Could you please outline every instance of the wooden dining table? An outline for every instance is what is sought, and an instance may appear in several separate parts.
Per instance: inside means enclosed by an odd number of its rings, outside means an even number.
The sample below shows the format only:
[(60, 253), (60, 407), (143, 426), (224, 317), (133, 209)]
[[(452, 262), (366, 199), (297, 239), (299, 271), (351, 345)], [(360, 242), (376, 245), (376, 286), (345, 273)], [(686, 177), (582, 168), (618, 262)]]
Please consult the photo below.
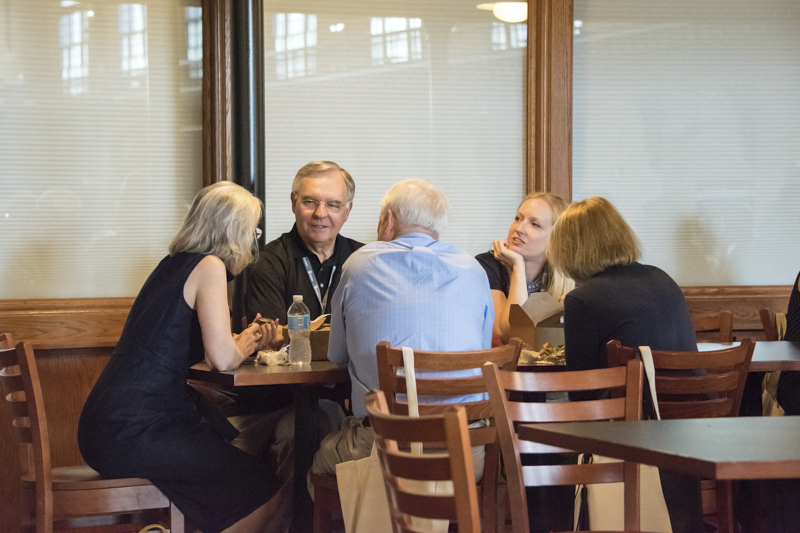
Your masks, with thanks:
[[(749, 372), (795, 371), (800, 371), (800, 342), (784, 341), (756, 341)], [(705, 351), (724, 349), (740, 344), (735, 342), (730, 344), (712, 343), (698, 343), (698, 350)]]
[(310, 531), (313, 517), (313, 504), (308, 493), (306, 478), (319, 444), (318, 426), (319, 418), (319, 391), (322, 386), (350, 381), (347, 365), (334, 363), (330, 361), (313, 361), (308, 365), (292, 365), (286, 366), (257, 364), (251, 357), (235, 370), (223, 372), (211, 370), (204, 362), (190, 368), (189, 379), (225, 386), (259, 386), (292, 385), (295, 415), (294, 490), (293, 520), (291, 530), (297, 532)]
[(520, 425), (518, 433), (520, 439), (649, 465), (686, 474), (721, 480), (800, 478), (800, 417), (732, 417), (724, 418), (596, 422), (576, 422)]

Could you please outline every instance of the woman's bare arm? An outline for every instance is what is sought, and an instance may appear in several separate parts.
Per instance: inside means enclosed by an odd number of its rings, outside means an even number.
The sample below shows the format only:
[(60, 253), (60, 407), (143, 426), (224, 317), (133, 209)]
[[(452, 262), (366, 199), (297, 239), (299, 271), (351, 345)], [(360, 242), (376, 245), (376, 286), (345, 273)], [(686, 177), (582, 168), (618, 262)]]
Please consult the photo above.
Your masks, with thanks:
[(184, 288), (184, 296), (188, 304), (197, 310), (205, 349), (205, 359), (210, 368), (222, 371), (236, 369), (245, 358), (262, 347), (274, 337), (277, 324), (260, 325), (254, 322), (240, 334), (232, 336), (230, 326), (230, 316), (227, 297), (227, 282), (225, 266), (221, 260), (214, 256), (206, 256), (197, 266), (188, 278)]
[(501, 291), (492, 291), (495, 308), (495, 332), (502, 339), (503, 343), (507, 343), (510, 336), (510, 326), (509, 322), (510, 308), (512, 304), (522, 305), (528, 299), (525, 263), (522, 256), (508, 249), (506, 239), (495, 240), (493, 247), (495, 256), (510, 272), (509, 294), (507, 298)]

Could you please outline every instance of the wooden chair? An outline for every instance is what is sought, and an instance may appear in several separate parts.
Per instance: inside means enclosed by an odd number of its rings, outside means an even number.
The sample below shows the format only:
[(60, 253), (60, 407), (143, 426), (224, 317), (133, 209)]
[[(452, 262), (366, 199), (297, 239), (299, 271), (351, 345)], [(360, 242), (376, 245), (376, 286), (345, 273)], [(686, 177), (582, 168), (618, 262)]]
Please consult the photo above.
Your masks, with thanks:
[[(521, 455), (562, 453), (571, 451), (518, 439), (515, 424), (570, 421), (609, 420), (617, 419), (641, 420), (642, 364), (633, 359), (624, 367), (582, 371), (547, 373), (516, 372), (499, 370), (495, 364), (487, 364), (482, 368), (494, 413), (507, 481), (510, 501), (513, 533), (528, 533), (529, 525), (525, 486), (550, 486), (624, 482), (624, 522), (626, 531), (639, 531), (639, 464), (624, 462), (535, 466), (522, 466)], [(564, 403), (531, 403), (510, 401), (507, 394), (511, 391), (579, 391), (624, 388), (624, 396), (616, 398)]]
[(131, 478), (121, 479), (105, 479), (87, 466), (65, 467), (52, 467), (48, 427), (36, 362), (30, 343), (19, 343), (12, 349), (13, 340), (9, 334), (2, 334), (0, 338), (0, 375), (7, 403), (12, 412), (12, 423), (20, 445), (21, 482), (23, 509), (23, 530), (39, 533), (52, 533), (55, 527), (61, 529), (118, 523), (121, 519), (110, 515), (128, 514), (154, 509), (170, 509), (169, 529), (175, 533), (182, 533), (184, 528), (183, 515), (167, 498), (164, 494), (147, 480)]
[[(696, 333), (700, 333), (719, 332), (718, 339), (714, 342), (725, 343), (733, 342), (733, 319), (731, 311), (722, 311), (719, 315), (705, 316), (693, 318), (693, 322)], [(701, 337), (709, 338), (702, 334), (698, 339)]]
[[(480, 368), (486, 362), (495, 362), (507, 369), (516, 369), (522, 347), (522, 341), (513, 337), (508, 345), (482, 350), (462, 352), (441, 352), (415, 351), (415, 367), (417, 371), (450, 371)], [(472, 446), (486, 445), (486, 453), (481, 497), (485, 531), (495, 531), (498, 526), (498, 503), (497, 482), (499, 475), (499, 449), (496, 444), (495, 430), (493, 426), (470, 429)], [(405, 394), (405, 378), (396, 374), (397, 369), (403, 367), (402, 348), (393, 348), (385, 341), (376, 345), (380, 389), (384, 392), (391, 414), (408, 415), (407, 405), (396, 401), (396, 394)], [(314, 487), (314, 533), (329, 533), (331, 515), (341, 509), (335, 475), (312, 475), (311, 480)], [(417, 389), (419, 395), (436, 395), (440, 396), (485, 393), (486, 389), (481, 377), (438, 379), (430, 379), (417, 374)], [(477, 420), (491, 417), (491, 406), (487, 401), (458, 404), (466, 407), (468, 420)], [(456, 404), (422, 404), (418, 407), (421, 415), (442, 414), (447, 406)]]
[[(523, 344), (519, 338), (512, 338), (507, 345), (489, 349), (463, 352), (448, 352), (414, 351), (414, 360), (418, 395), (455, 396), (488, 392), (481, 376), (454, 378), (431, 378), (419, 375), (425, 372), (441, 372), (476, 369), (489, 362), (501, 365), (506, 370), (516, 370)], [(500, 452), (493, 420), (492, 425), (470, 429), (471, 446), (485, 446), (484, 474), (481, 483), (481, 508), (485, 531), (494, 531), (502, 528), (498, 521), (498, 490)], [(378, 369), (380, 388), (384, 393), (390, 413), (408, 416), (408, 404), (397, 401), (397, 395), (406, 393), (406, 378), (397, 374), (404, 365), (401, 347), (392, 347), (385, 341), (377, 344)], [(419, 402), (419, 415), (441, 414), (449, 405), (463, 405), (469, 421), (493, 418), (491, 404), (488, 400), (458, 404), (426, 403)]]
[[(471, 452), (466, 410), (463, 406), (450, 405), (445, 407), (440, 415), (427, 415), (416, 418), (390, 414), (383, 391), (372, 391), (367, 394), (367, 406), (381, 464), (393, 525), (395, 532), (416, 531), (411, 517), (448, 520), (458, 523), (458, 532), (480, 533), (481, 529), (476, 486), (473, 481), (475, 476)], [(452, 480), (453, 494), (422, 494), (409, 488), (407, 480), (430, 481)], [(398, 444), (412, 442), (432, 443), (439, 448), (445, 442), (445, 453), (435, 453), (415, 455), (401, 450)]]
[[(652, 351), (655, 371), (705, 371), (705, 375), (670, 376), (657, 374), (655, 384), (661, 419), (672, 419), (738, 416), (755, 344), (749, 339), (744, 339), (739, 346), (716, 351), (698, 352)], [(734, 532), (732, 508), (731, 485), (729, 481), (714, 481), (704, 480), (702, 484), (715, 486), (716, 514), (719, 532)], [(610, 341), (607, 345), (609, 367), (624, 364), (636, 357), (636, 349), (624, 346), (618, 341)], [(704, 513), (708, 510), (704, 504)]]

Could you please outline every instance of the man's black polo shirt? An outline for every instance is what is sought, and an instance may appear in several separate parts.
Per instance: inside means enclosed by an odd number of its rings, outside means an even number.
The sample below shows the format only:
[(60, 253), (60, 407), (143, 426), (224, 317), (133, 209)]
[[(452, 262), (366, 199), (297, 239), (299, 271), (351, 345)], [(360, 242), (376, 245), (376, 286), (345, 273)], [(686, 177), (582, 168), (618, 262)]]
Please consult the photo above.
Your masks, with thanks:
[[(245, 299), (245, 306), (248, 322), (252, 321), (257, 312), (266, 318), (278, 318), (283, 325), (287, 325), (287, 311), (293, 300), (293, 295), (302, 294), (312, 320), (322, 314), (330, 312), (330, 308), (332, 297), (341, 276), (342, 266), (352, 253), (364, 244), (338, 234), (332, 256), (321, 263), (317, 255), (310, 251), (301, 238), (295, 224), (290, 232), (282, 234), (279, 238), (265, 245), (259, 254), (258, 260), (249, 267), (247, 293)], [(313, 287), (303, 262), (303, 257), (308, 257), (320, 287), (321, 294), (324, 298), (327, 290), (327, 303), (324, 313)], [(331, 287), (328, 287), (333, 272)]]

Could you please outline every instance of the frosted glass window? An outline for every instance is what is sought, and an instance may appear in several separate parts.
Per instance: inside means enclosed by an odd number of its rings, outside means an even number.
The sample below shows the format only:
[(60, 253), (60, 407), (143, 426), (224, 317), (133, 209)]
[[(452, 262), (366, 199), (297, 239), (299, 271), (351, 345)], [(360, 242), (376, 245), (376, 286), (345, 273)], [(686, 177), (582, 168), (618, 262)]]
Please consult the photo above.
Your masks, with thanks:
[(314, 0), (296, 5), (296, 13), (315, 18), (315, 71), (306, 70), (304, 76), (290, 76), (286, 63), (288, 28), (287, 4), (264, 0), (266, 53), (265, 64), (266, 180), (267, 201), (266, 236), (268, 242), (290, 229), (294, 221), (289, 199), (292, 179), (299, 168), (312, 160), (333, 160), (349, 171), (357, 184), (354, 206), (341, 234), (366, 242), (375, 240), (381, 197), (398, 180), (421, 177), (437, 183), (451, 199), (452, 208), (451, 222), (441, 238), (475, 254), (489, 250), (494, 239), (505, 237), (524, 190), (524, 86), (525, 64), (525, 25), (502, 25), (506, 33), (506, 48), (498, 50), (494, 41), (496, 17), (472, 4), (457, 5), (449, 1), (376, 3), (347, 1), (334, 3)]
[(642, 2), (635, 0), (574, 1), (573, 197), (576, 201), (594, 195), (605, 196), (617, 205), (643, 241), (644, 261), (662, 267), (682, 285), (767, 285), (792, 284), (800, 267), (800, 223), (800, 98), (800, 3), (793, 0), (717, 0)]
[[(104, 297), (134, 297), (153, 268), (167, 253), (167, 245), (179, 226), (195, 193), (201, 187), (201, 80), (192, 78), (182, 61), (188, 57), (186, 1), (171, 0), (139, 4), (124, 4), (108, 0), (93, 0), (89, 12), (87, 3), (9, 1), (0, 10), (0, 283), (0, 299)], [(138, 88), (131, 87), (132, 72), (144, 66), (145, 77)], [(132, 71), (123, 71), (125, 56)], [(120, 45), (128, 36), (130, 47)]]

